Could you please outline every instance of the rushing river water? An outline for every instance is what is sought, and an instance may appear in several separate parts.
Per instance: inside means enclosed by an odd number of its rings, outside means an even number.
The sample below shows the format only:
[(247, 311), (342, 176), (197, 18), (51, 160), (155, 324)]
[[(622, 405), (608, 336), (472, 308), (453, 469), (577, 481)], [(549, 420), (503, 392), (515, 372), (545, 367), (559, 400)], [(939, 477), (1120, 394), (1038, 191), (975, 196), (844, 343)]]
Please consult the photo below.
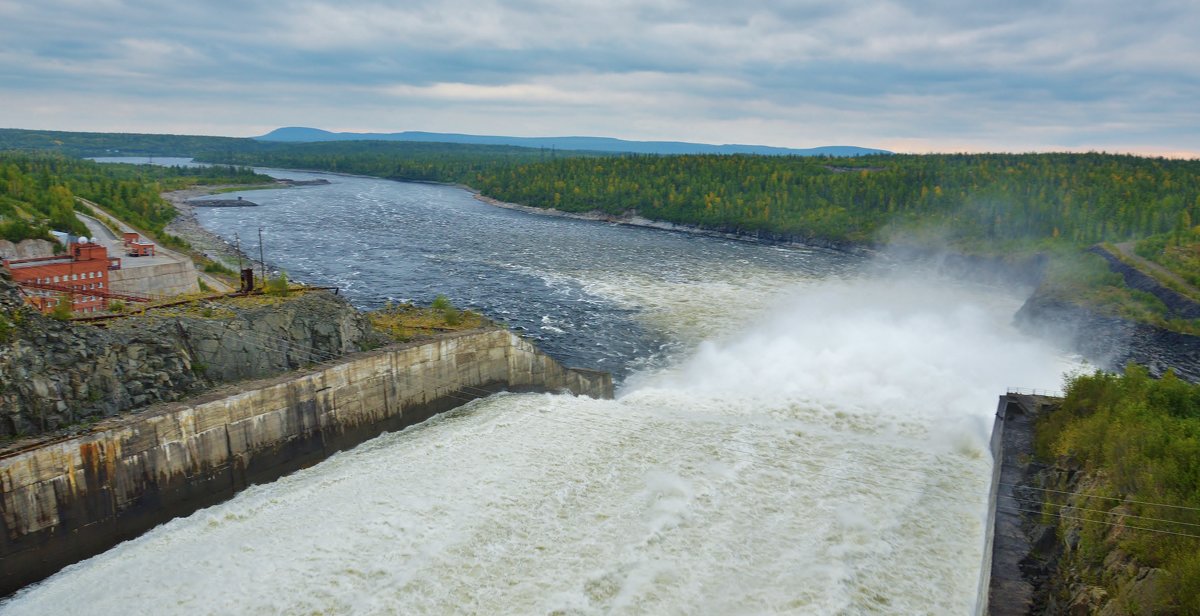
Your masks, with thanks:
[(311, 283), (339, 285), (354, 302), (373, 307), (391, 298), (428, 300), (439, 292), (521, 329), (568, 364), (609, 369), (626, 376), (614, 402), (549, 395), (498, 395), (334, 456), (325, 462), (154, 530), (27, 589), (3, 606), (6, 613), (513, 613), (526, 614), (793, 613), (964, 614), (975, 604), (991, 461), (985, 447), (997, 396), (1011, 385), (1055, 387), (1066, 364), (1055, 351), (1010, 328), (1019, 295), (922, 276), (885, 275), (868, 261), (822, 250), (798, 250), (514, 212), (485, 205), (452, 187), (284, 172), (291, 178), (328, 177), (333, 185), (244, 193), (263, 207), (202, 210), (201, 222), (225, 237), (255, 238), (263, 226), (268, 261)]

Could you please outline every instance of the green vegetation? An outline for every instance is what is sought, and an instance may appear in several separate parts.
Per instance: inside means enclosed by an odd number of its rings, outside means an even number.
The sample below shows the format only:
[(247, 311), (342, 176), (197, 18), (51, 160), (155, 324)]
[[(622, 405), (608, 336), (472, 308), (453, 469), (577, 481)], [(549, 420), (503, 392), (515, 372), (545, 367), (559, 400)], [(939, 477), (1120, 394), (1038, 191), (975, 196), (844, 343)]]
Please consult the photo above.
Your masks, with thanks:
[(549, 151), (521, 147), (411, 142), (350, 141), (295, 144), (266, 143), (232, 152), (205, 152), (196, 156), (197, 160), (230, 164), (265, 166), (350, 173), (399, 180), (453, 183), (467, 183), (478, 174), (516, 164), (530, 164), (562, 157), (600, 157), (599, 153)]
[(72, 302), (70, 297), (66, 295), (58, 295), (56, 303), (49, 313), (51, 318), (61, 321), (67, 321), (73, 316), (72, 307)]
[[(1200, 227), (1190, 227), (1190, 216), (1181, 222), (1172, 232), (1155, 235), (1138, 242), (1135, 249), (1136, 254), (1160, 265), (1181, 278), (1192, 287), (1200, 287)], [(1178, 289), (1186, 295), (1196, 295), (1192, 289)]]
[(198, 151), (221, 151), (253, 146), (254, 140), (224, 137), (112, 133), (98, 133), (4, 129), (0, 129), (0, 150), (14, 150), (52, 152), (72, 157), (165, 156), (187, 157)]
[(289, 293), (289, 285), (286, 272), (281, 271), (278, 275), (270, 278), (264, 283), (264, 292), (270, 295), (280, 297), (286, 297)]
[[(1144, 368), (1131, 365), (1122, 376), (1099, 372), (1070, 378), (1061, 408), (1043, 418), (1036, 429), (1036, 454), (1044, 460), (1067, 459), (1096, 480), (1085, 489), (1085, 503), (1070, 515), (1085, 518), (1078, 555), (1091, 570), (1101, 570), (1105, 556), (1118, 549), (1136, 558), (1144, 566), (1161, 567), (1171, 573), (1165, 602), (1178, 608), (1164, 613), (1200, 613), (1200, 539), (1168, 534), (1120, 529), (1126, 525), (1197, 536), (1200, 504), (1200, 385), (1187, 384), (1170, 373), (1160, 380), (1151, 379)], [(1110, 510), (1143, 518), (1122, 518), (1109, 514)], [(1097, 579), (1086, 581), (1099, 585), (1111, 585), (1113, 580)], [(1048, 513), (1060, 513), (1059, 509), (1050, 506)]]
[(403, 342), (432, 335), (439, 332), (474, 329), (485, 326), (488, 322), (476, 312), (456, 309), (445, 296), (439, 295), (429, 307), (419, 307), (412, 304), (394, 304), (390, 302), (381, 309), (367, 313), (373, 328), (394, 340)]
[(174, 208), (160, 197), (160, 193), (198, 184), (253, 184), (271, 180), (246, 168), (223, 166), (203, 168), (166, 167), (146, 165), (102, 164), (55, 155), (0, 152), (0, 234), (11, 241), (47, 237), (50, 229), (67, 231), (87, 236), (87, 228), (73, 216), (77, 209), (93, 215), (94, 210), (76, 202), (76, 196), (97, 203), (121, 219), (151, 235), (163, 245), (184, 247), (186, 243), (162, 231), (176, 213)]
[(443, 144), (392, 144), (372, 142), (314, 143), (239, 154), (227, 162), (332, 170), (384, 177), (463, 183), (497, 199), (572, 212), (598, 211), (617, 216), (636, 213), (651, 219), (750, 233), (871, 243), (892, 232), (935, 232), (957, 246), (974, 247), (1002, 242), (1087, 244), (1136, 238), (1172, 231), (1182, 221), (1200, 216), (1200, 162), (1101, 154), (894, 155), (847, 158), (752, 156), (539, 156), (537, 151), (519, 149), (507, 156), (488, 155), (478, 146), (461, 149)]

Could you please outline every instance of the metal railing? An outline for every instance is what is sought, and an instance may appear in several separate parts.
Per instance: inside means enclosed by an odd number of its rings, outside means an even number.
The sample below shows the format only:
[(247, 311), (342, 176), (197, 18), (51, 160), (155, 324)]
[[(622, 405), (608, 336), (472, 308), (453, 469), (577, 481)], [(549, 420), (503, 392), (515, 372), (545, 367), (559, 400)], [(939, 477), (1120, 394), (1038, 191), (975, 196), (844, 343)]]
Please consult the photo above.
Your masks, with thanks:
[(1007, 394), (1039, 396), (1059, 398), (1065, 397), (1063, 392), (1058, 390), (1040, 389), (1029, 388), (1009, 387), (1006, 392)]

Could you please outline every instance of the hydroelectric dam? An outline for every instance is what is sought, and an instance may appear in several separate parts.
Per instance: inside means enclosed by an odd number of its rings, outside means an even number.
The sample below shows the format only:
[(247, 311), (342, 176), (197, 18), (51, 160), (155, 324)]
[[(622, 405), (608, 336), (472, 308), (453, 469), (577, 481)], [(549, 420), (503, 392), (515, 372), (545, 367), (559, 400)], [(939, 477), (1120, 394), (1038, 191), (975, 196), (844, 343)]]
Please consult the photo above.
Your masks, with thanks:
[(972, 613), (979, 598), (993, 468), (989, 445), (997, 395), (1011, 385), (1054, 388), (1073, 361), (1058, 349), (1015, 331), (1011, 320), (1028, 290), (947, 280), (867, 258), (812, 248), (787, 248), (528, 214), (490, 207), (451, 187), (274, 171), (298, 179), (328, 177), (331, 185), (254, 193), (257, 208), (213, 208), (199, 213), (200, 223), (231, 240), (235, 230), (263, 225), (268, 260), (298, 279), (341, 287), (358, 306), (377, 307), (390, 299), (430, 301), (437, 293), (506, 323), (563, 364), (608, 371), (617, 377), (615, 400), (541, 393), (507, 393), (476, 400), (403, 430), (388, 433), (271, 482), (250, 486), (231, 499), (166, 523), (23, 590), (2, 605), (0, 612), (319, 613)]

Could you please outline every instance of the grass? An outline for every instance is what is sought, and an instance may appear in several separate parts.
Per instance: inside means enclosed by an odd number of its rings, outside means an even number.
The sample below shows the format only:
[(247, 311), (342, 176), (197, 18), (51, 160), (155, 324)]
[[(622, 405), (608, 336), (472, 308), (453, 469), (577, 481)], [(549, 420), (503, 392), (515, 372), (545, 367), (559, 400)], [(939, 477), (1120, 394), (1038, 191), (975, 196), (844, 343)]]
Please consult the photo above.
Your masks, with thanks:
[(405, 342), (433, 335), (440, 332), (476, 329), (490, 324), (485, 318), (474, 312), (460, 310), (452, 306), (444, 296), (440, 296), (430, 307), (422, 307), (411, 304), (388, 304), (382, 308), (368, 313), (368, 318), (375, 329), (398, 341)]
[[(1164, 234), (1138, 241), (1135, 248), (1136, 254), (1167, 269), (1195, 287), (1200, 287), (1200, 232), (1193, 231), (1175, 236)], [(1199, 301), (1192, 289), (1185, 289), (1173, 281), (1161, 280), (1164, 284), (1186, 296)]]
[(1200, 320), (1172, 319), (1164, 303), (1153, 295), (1127, 287), (1121, 275), (1110, 270), (1104, 257), (1092, 253), (1072, 251), (1060, 251), (1050, 255), (1042, 285), (1042, 292), (1056, 298), (1092, 308), (1099, 312), (1133, 321), (1151, 324), (1162, 328), (1189, 334), (1200, 335)]

